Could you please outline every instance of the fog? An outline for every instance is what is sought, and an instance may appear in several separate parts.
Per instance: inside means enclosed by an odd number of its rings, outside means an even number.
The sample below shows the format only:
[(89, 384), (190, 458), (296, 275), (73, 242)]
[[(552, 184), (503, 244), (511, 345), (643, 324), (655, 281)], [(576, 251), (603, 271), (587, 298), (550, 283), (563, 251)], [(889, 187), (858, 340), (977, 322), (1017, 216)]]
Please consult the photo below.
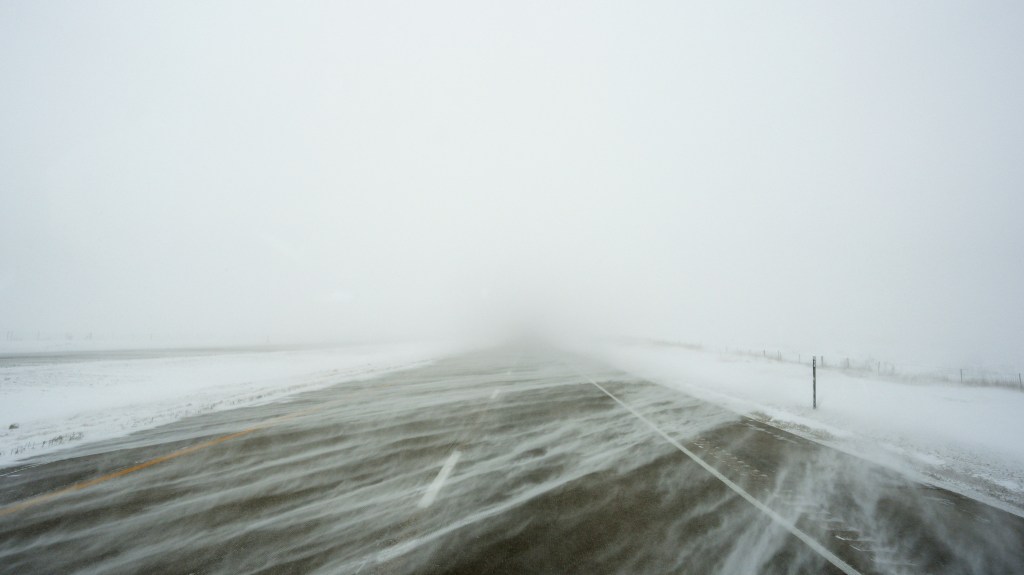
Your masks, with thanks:
[(22, 333), (147, 333), (303, 342), (475, 333), (481, 326), (542, 323), (597, 334), (620, 334), (734, 346), (835, 350), (940, 363), (1024, 364), (1024, 226), (1024, 114), (1024, 6), (1013, 2), (714, 3), (466, 2), (148, 2), (8, 2), (0, 8), (0, 331)]

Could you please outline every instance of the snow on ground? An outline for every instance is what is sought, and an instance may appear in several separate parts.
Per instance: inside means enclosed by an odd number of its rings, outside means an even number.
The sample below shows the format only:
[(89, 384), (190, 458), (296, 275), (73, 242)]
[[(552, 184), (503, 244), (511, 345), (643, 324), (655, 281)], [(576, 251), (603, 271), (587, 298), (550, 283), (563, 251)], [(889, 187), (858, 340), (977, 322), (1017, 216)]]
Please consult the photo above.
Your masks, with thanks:
[(810, 366), (742, 355), (722, 354), (669, 346), (616, 345), (602, 347), (602, 357), (610, 364), (653, 381), (720, 404), (738, 412), (900, 470), (915, 477), (935, 483), (1024, 515), (1024, 392), (1005, 388), (970, 387), (944, 382), (927, 383), (890, 380), (862, 372), (847, 372), (834, 368), (818, 369), (818, 409), (811, 407), (812, 382)]
[(123, 359), (111, 351), (112, 361), (71, 355), (43, 364), (0, 362), (0, 465), (65, 448), (70, 443), (89, 442), (118, 436), (201, 413), (272, 401), (287, 395), (419, 365), (454, 351), (453, 345), (395, 344), (391, 345), (281, 350), (220, 350), (201, 354), (168, 351), (154, 357)]

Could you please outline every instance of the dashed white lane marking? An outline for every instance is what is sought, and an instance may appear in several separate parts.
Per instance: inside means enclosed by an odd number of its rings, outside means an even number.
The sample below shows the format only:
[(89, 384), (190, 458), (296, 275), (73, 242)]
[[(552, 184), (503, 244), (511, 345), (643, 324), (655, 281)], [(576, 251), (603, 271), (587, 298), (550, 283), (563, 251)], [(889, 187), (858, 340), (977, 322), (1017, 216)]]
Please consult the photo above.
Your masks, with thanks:
[(660, 436), (710, 473), (739, 495), (807, 545), (821, 556), (847, 575), (862, 575), (858, 571), (827, 549), (823, 545), (773, 510), (751, 495), (738, 485), (730, 480), (713, 467), (663, 431), (647, 418), (626, 404), (595, 381), (581, 372), (576, 371), (582, 376), (621, 406), (643, 422)]
[(499, 389), (495, 389), (492, 393), (490, 397), (490, 400), (493, 400), (497, 398), (500, 393), (500, 391)]
[(444, 464), (438, 474), (430, 485), (418, 504), (419, 509), (428, 507), (433, 503), (442, 487), (452, 471), (461, 455), (460, 450), (454, 450)]
[(7, 472), (0, 475), (0, 477), (15, 476), (20, 472), (29, 469), (43, 465), (43, 463), (37, 463), (35, 464), (29, 465), (18, 468)]

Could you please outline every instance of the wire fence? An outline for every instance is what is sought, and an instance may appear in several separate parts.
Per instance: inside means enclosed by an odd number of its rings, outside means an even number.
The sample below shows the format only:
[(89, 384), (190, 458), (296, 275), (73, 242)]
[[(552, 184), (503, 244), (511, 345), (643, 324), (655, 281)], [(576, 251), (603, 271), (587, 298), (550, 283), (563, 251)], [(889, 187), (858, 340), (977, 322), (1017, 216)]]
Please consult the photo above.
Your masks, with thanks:
[[(1013, 388), (1024, 392), (1024, 376), (1021, 372), (1003, 371), (977, 367), (954, 368), (916, 364), (900, 364), (872, 359), (861, 359), (842, 356), (823, 356), (817, 356), (817, 369), (845, 372), (862, 377), (873, 376), (886, 379), (925, 383), (932, 382), (953, 383), (967, 386)], [(734, 353), (750, 356), (759, 356), (763, 359), (811, 366), (812, 355), (785, 353), (778, 351), (730, 350)]]
[(844, 356), (816, 355), (798, 352), (763, 349), (759, 350), (731, 348), (710, 349), (700, 344), (683, 342), (626, 338), (624, 341), (682, 348), (697, 351), (714, 351), (775, 362), (805, 365), (810, 370), (813, 358), (817, 356), (817, 369), (842, 372), (859, 377), (874, 377), (911, 383), (946, 383), (978, 387), (994, 387), (1014, 389), (1024, 392), (1024, 375), (1019, 371), (997, 370), (974, 366), (957, 368), (911, 363), (896, 363), (868, 358), (855, 358)]

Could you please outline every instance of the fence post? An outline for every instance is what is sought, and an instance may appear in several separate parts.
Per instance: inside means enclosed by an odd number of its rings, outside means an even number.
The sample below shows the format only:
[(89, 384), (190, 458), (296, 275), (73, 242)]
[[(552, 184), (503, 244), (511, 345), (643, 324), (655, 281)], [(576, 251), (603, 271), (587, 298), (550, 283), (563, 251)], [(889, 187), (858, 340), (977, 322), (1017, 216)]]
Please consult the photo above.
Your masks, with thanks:
[(1021, 391), (1024, 391), (1024, 380), (1022, 380), (1022, 376), (1020, 372), (1019, 371), (1018, 376), (1019, 384)]
[(812, 408), (816, 410), (816, 357), (812, 357)]
[(960, 371), (960, 382), (962, 385), (963, 381), (963, 370), (962, 368), (958, 371)]

